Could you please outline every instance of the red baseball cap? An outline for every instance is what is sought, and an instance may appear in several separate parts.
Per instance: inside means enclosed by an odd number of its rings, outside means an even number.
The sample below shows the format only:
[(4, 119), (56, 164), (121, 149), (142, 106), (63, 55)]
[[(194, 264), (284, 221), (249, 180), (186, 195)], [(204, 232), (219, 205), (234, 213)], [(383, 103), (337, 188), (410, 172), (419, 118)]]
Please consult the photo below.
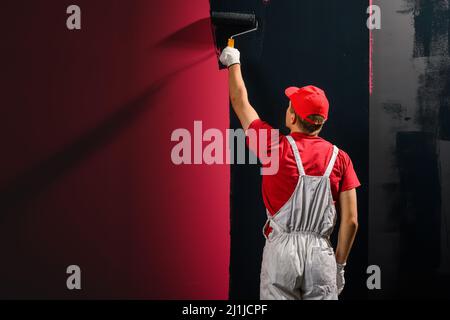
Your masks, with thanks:
[(294, 87), (287, 88), (285, 92), (286, 96), (291, 100), (291, 104), (297, 115), (298, 115), (303, 119), (313, 124), (317, 124), (315, 122), (307, 118), (308, 116), (313, 115), (320, 115), (324, 117), (325, 121), (328, 119), (329, 107), (329, 102), (324, 91), (317, 87), (311, 85), (304, 87), (300, 88)]

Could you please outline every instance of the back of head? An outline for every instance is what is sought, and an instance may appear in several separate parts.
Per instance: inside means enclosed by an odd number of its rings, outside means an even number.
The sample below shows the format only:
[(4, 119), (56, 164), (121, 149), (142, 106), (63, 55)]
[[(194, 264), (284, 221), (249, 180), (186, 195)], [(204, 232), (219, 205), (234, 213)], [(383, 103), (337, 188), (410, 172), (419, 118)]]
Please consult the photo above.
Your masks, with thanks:
[(323, 128), (325, 121), (324, 117), (320, 115), (310, 115), (307, 117), (310, 121), (303, 119), (299, 116), (297, 114), (300, 129), (306, 133), (309, 134), (319, 133)]

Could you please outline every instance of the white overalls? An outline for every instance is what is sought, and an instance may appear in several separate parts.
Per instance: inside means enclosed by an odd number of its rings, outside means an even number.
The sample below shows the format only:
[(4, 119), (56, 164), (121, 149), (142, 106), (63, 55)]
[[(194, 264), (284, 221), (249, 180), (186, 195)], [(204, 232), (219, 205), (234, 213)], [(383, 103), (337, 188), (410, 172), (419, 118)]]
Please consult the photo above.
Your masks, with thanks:
[[(293, 150), (299, 173), (299, 181), (289, 201), (273, 216), (267, 211), (268, 220), (263, 230), (266, 241), (263, 253), (261, 273), (260, 296), (261, 300), (338, 300), (336, 281), (336, 262), (334, 252), (329, 240), (336, 221), (336, 211), (331, 191), (329, 177), (333, 169), (339, 150), (335, 145), (333, 154), (324, 176), (306, 176), (297, 146), (292, 136), (286, 136)], [(265, 231), (269, 224), (273, 229), (267, 238)]]

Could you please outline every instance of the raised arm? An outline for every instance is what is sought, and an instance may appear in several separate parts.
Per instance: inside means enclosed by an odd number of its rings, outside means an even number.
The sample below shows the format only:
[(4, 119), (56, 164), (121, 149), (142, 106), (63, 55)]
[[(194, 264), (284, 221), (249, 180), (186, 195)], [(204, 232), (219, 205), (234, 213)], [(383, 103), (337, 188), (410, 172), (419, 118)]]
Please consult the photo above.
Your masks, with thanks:
[(251, 105), (248, 99), (248, 95), (244, 80), (243, 79), (241, 71), (240, 58), (240, 54), (238, 50), (233, 48), (227, 47), (222, 53), (220, 59), (223, 64), (228, 67), (229, 73), (229, 82), (230, 98), (233, 109), (239, 119), (244, 130), (247, 130), (249, 126), (254, 120), (259, 119), (259, 117), (255, 109)]

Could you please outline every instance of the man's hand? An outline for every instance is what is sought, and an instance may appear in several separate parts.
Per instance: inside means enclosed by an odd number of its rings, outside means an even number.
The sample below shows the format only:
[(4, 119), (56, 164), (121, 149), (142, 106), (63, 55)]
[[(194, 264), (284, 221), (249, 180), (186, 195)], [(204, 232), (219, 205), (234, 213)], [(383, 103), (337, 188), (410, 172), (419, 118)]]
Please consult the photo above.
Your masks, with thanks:
[(222, 53), (220, 57), (220, 62), (228, 68), (236, 64), (240, 64), (240, 54), (239, 50), (230, 47), (226, 47), (222, 52)]
[(339, 264), (338, 262), (337, 267), (337, 279), (336, 277), (337, 283), (338, 294), (339, 296), (342, 292), (345, 286), (345, 270), (344, 270), (346, 265), (344, 264)]

